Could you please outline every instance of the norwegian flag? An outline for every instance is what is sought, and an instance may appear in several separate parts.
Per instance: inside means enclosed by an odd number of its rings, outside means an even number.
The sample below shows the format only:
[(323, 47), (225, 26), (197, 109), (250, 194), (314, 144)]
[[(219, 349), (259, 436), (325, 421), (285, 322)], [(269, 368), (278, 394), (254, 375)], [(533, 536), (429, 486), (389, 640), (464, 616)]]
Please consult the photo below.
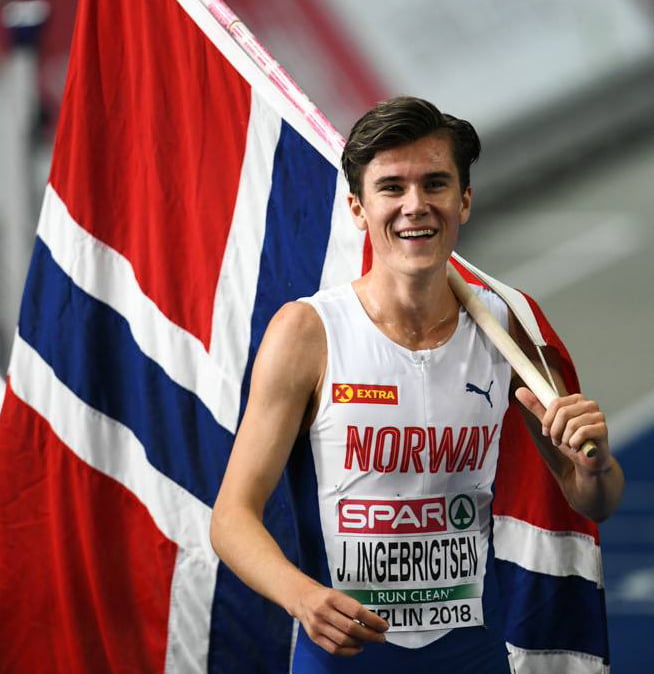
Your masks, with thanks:
[[(246, 398), (251, 365), (268, 320), (282, 303), (356, 277), (367, 263), (364, 241), (348, 219), (343, 178), (338, 172), (338, 143), (329, 143), (219, 25), (212, 0), (81, 0), (50, 179), (47, 187), (12, 356), (0, 426), (0, 671), (22, 672), (289, 672), (293, 646), (293, 624), (284, 612), (245, 588), (211, 551), (208, 534), (210, 514)], [(512, 408), (505, 425), (495, 504), (495, 543), (506, 606), (507, 635), (520, 671), (606, 672), (607, 652), (597, 528), (568, 510)], [(291, 559), (297, 558), (287, 489), (283, 480), (266, 509), (266, 524)], [(536, 307), (514, 291), (498, 286), (535, 336), (564, 350)], [(465, 273), (471, 281), (495, 284), (467, 264)], [(566, 374), (571, 389), (577, 385), (571, 365)]]

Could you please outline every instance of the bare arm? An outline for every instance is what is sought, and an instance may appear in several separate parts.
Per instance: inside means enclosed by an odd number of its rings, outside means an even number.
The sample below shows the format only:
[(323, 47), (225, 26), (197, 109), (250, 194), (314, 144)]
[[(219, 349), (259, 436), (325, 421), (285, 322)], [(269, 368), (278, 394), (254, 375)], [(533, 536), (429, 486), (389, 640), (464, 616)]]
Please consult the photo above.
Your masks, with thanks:
[[(552, 372), (560, 397), (553, 401), (546, 410), (534, 394), (517, 380), (515, 394), (523, 407), (523, 417), (538, 449), (572, 508), (589, 519), (599, 522), (609, 517), (619, 505), (624, 485), (624, 477), (618, 462), (610, 453), (607, 428), (604, 416), (596, 402), (587, 399), (581, 394), (568, 395), (562, 378), (554, 365)], [(536, 366), (542, 369), (533, 346), (511, 313), (509, 327), (512, 335)], [(590, 439), (594, 440), (599, 450), (593, 458), (586, 457), (580, 450), (584, 442)]]
[(326, 356), (326, 344), (322, 324), (310, 305), (298, 302), (284, 306), (271, 321), (255, 362), (248, 405), (238, 432), (224, 479), (214, 507), (211, 525), (211, 542), (219, 557), (251, 588), (280, 605), (302, 622), (308, 635), (326, 650), (341, 655), (353, 655), (359, 652), (364, 641), (383, 641), (386, 622), (343, 593), (323, 586), (302, 572), (286, 558), (262, 522), (264, 506), (280, 478), (296, 438), (317, 398)]

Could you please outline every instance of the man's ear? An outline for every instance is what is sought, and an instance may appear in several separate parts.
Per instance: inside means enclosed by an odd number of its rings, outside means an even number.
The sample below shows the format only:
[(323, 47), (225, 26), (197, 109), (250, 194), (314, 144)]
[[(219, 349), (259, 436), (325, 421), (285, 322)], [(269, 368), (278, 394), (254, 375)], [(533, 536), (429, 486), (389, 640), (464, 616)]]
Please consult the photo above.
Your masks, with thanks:
[(367, 231), (367, 222), (364, 208), (359, 197), (353, 193), (349, 193), (347, 197), (348, 205), (349, 209), (355, 225), (360, 231)]
[(468, 220), (470, 216), (472, 203), (472, 189), (469, 184), (463, 192), (462, 197), (462, 201), (460, 209), (460, 225), (465, 224)]

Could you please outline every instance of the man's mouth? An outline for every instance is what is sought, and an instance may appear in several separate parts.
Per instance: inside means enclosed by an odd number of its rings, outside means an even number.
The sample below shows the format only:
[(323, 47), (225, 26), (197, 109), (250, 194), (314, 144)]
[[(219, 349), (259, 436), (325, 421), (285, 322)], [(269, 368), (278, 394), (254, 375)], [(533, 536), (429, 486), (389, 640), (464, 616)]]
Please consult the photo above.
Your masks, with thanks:
[(426, 228), (418, 230), (407, 230), (398, 232), (398, 236), (403, 239), (430, 238), (434, 236), (437, 232), (437, 230), (429, 228)]

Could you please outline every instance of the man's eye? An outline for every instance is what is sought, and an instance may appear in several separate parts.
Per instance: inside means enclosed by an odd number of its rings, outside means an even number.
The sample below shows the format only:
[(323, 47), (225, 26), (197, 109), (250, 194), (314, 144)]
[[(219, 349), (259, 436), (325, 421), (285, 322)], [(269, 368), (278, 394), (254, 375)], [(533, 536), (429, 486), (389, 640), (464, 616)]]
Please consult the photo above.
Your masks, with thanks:
[(401, 187), (399, 185), (393, 184), (388, 184), (383, 186), (382, 185), (381, 190), (384, 192), (397, 192), (401, 191)]
[(435, 180), (427, 183), (427, 189), (429, 189), (434, 190), (439, 189), (445, 186), (444, 182), (440, 180)]

